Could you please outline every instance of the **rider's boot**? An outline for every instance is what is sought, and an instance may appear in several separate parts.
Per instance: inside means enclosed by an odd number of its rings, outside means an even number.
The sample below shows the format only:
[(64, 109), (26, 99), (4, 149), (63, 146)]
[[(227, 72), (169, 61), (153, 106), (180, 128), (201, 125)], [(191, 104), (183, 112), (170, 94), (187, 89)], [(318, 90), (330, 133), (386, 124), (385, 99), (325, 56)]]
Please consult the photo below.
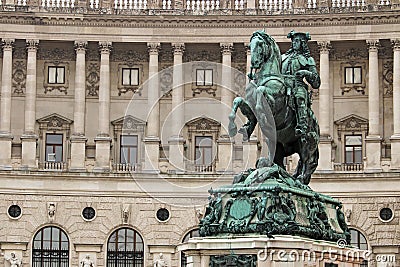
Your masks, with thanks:
[(304, 105), (299, 105), (297, 109), (297, 125), (295, 129), (295, 135), (299, 137), (304, 137), (307, 131), (308, 127), (307, 111), (307, 107), (303, 104)]

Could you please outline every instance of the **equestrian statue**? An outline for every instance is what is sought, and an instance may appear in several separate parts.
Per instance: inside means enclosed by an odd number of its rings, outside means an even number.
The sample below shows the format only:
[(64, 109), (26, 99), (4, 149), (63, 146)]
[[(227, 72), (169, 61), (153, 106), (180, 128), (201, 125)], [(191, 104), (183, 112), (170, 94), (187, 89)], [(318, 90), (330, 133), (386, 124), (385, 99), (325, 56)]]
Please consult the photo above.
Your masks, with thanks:
[[(251, 71), (248, 75), (250, 82), (246, 89), (245, 99), (241, 97), (235, 98), (229, 120), (229, 135), (232, 137), (239, 133), (243, 134), (243, 141), (248, 140), (258, 123), (264, 136), (269, 140), (272, 132), (277, 132), (273, 142), (267, 142), (269, 146), (276, 142), (276, 148), (267, 148), (274, 151), (273, 162), (284, 169), (283, 161), (285, 157), (298, 153), (300, 159), (293, 177), (298, 182), (304, 185), (308, 185), (312, 174), (317, 167), (319, 155), (318, 147), (319, 139), (319, 128), (317, 120), (311, 108), (310, 87), (318, 89), (320, 85), (320, 78), (316, 68), (314, 59), (311, 57), (307, 42), (310, 38), (310, 34), (292, 31), (287, 35), (292, 41), (291, 47), (282, 57), (278, 46), (274, 39), (263, 31), (255, 31), (250, 39), (251, 63)], [(248, 120), (238, 131), (234, 121), (239, 108)]]

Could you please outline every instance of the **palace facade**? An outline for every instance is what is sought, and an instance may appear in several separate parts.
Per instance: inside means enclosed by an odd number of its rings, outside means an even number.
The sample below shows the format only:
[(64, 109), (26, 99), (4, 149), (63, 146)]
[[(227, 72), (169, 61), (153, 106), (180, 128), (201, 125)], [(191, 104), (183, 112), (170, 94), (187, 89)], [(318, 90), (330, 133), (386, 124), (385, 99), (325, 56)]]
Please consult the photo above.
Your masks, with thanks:
[[(1, 266), (10, 266), (9, 256), (13, 251), (25, 266), (87, 266), (86, 254), (96, 266), (151, 266), (161, 256), (168, 266), (185, 266), (186, 259), (176, 246), (199, 234), (196, 229), (207, 203), (208, 189), (231, 183), (234, 174), (253, 166), (266, 149), (259, 128), (247, 142), (227, 136), (228, 115), (234, 97), (242, 94), (247, 82), (245, 74), (250, 71), (250, 54), (247, 46), (252, 32), (263, 28), (277, 41), (283, 53), (290, 47), (290, 40), (285, 36), (292, 30), (310, 32), (309, 45), (321, 77), (321, 89), (312, 91), (313, 109), (319, 121), (321, 134), (319, 166), (310, 184), (314, 190), (340, 199), (352, 234), (352, 245), (371, 251), (370, 259), (361, 266), (400, 266), (400, 3), (396, 0), (295, 0), (162, 0), (158, 1), (134, 0), (0, 0), (0, 36), (2, 43), (0, 58), (1, 101), (0, 106), (0, 232)], [(287, 169), (293, 171), (296, 160), (294, 156), (286, 159)]]

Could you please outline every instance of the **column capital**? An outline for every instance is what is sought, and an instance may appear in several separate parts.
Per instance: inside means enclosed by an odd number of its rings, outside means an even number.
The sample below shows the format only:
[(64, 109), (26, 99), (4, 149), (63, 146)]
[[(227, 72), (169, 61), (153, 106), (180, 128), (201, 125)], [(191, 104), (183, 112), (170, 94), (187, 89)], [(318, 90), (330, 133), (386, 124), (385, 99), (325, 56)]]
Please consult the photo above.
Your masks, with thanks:
[(222, 55), (231, 55), (231, 54), (233, 51), (233, 43), (220, 43), (220, 46)]
[(377, 52), (380, 47), (380, 43), (379, 40), (366, 40), (366, 41), (368, 48), (369, 52)]
[(394, 51), (400, 51), (400, 38), (396, 39), (391, 39), (392, 46)]
[(31, 39), (27, 40), (26, 41), (26, 47), (28, 52), (37, 52), (38, 47), (39, 43), (39, 40)]
[(329, 52), (332, 47), (331, 43), (329, 42), (331, 41), (318, 41), (317, 44), (318, 44), (319, 52), (322, 54), (329, 54)]
[(173, 43), (171, 44), (172, 46), (172, 50), (174, 55), (177, 54), (183, 54), (185, 50), (185, 44), (183, 43)]
[(147, 43), (147, 45), (148, 51), (150, 55), (158, 55), (161, 47), (160, 43)]
[(99, 44), (99, 49), (101, 54), (109, 54), (111, 52), (112, 46), (112, 42), (108, 41), (100, 41)]
[(88, 42), (86, 41), (75, 41), (74, 44), (74, 46), (76, 53), (81, 52), (85, 53), (88, 45)]
[(2, 46), (3, 50), (12, 50), (13, 48), (13, 44), (14, 46), (15, 39), (2, 39)]

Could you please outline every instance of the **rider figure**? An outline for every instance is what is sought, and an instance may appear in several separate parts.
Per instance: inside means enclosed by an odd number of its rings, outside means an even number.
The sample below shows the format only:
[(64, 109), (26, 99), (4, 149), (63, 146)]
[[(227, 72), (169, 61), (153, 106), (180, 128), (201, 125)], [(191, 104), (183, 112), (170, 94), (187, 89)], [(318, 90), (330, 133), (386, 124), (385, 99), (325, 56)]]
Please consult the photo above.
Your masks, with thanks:
[[(291, 47), (286, 53), (282, 55), (282, 73), (285, 78), (285, 82), (294, 93), (295, 103), (297, 118), (297, 125), (295, 131), (297, 136), (304, 137), (307, 132), (308, 127), (309, 115), (308, 108), (309, 110), (311, 104), (308, 93), (308, 85), (304, 82), (304, 78), (314, 89), (318, 89), (320, 85), (320, 79), (313, 57), (311, 57), (307, 42), (311, 39), (309, 33), (305, 33), (292, 31), (286, 36), (292, 40)], [(292, 94), (292, 92), (287, 93)]]

